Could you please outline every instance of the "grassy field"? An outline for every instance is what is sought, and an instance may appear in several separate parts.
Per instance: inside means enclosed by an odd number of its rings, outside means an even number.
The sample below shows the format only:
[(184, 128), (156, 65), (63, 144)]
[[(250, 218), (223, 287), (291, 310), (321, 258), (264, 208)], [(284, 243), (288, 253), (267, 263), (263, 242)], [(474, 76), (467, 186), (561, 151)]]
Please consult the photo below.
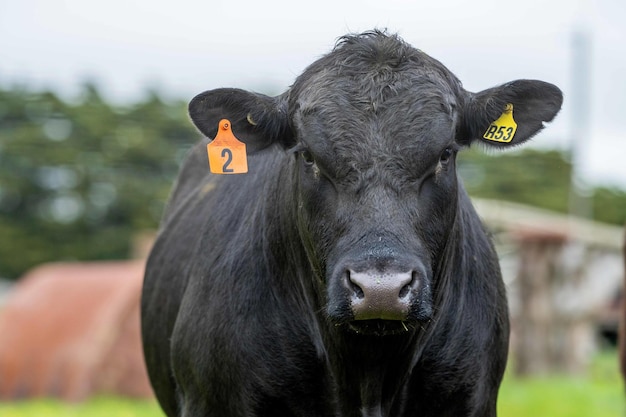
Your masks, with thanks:
[(133, 400), (109, 397), (103, 397), (76, 404), (68, 404), (56, 400), (48, 399), (31, 400), (23, 402), (11, 403), (0, 403), (0, 416), (3, 417), (164, 417), (163, 413), (156, 402), (152, 400), (145, 401), (141, 400)]
[(617, 352), (603, 353), (594, 359), (590, 374), (586, 377), (575, 378), (562, 376), (551, 376), (543, 378), (521, 379), (516, 379), (506, 375), (499, 394), (498, 413), (499, 417), (626, 417), (626, 396), (618, 370)]
[[(600, 355), (594, 362), (590, 375), (585, 378), (551, 377), (527, 379), (516, 379), (507, 375), (500, 391), (498, 413), (500, 417), (626, 417), (626, 398), (621, 380), (618, 375), (616, 354), (612, 352)], [(0, 417), (164, 417), (156, 402), (102, 397), (78, 404), (67, 404), (52, 400), (33, 400), (19, 403), (0, 403)]]

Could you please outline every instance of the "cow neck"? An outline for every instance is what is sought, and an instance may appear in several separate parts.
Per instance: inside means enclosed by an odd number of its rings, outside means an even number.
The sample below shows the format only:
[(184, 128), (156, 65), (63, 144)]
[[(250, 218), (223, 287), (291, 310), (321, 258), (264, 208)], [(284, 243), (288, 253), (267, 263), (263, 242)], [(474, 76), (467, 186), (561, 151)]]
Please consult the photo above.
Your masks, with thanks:
[[(447, 240), (446, 246), (438, 263), (434, 303), (439, 307), (439, 311), (445, 311), (449, 313), (445, 317), (450, 320), (465, 309), (464, 303), (468, 298), (461, 295), (470, 287), (476, 285), (489, 274), (482, 252), (490, 250), (491, 242), (486, 234), (484, 227), (465, 191), (461, 188), (459, 192), (459, 198), (454, 225)], [(477, 264), (475, 259), (483, 259), (482, 263)], [(432, 324), (437, 325), (437, 316)]]
[(267, 230), (262, 231), (261, 236), (271, 236), (263, 244), (263, 253), (267, 255), (265, 260), (269, 265), (270, 271), (269, 275), (274, 281), (271, 287), (273, 291), (279, 292), (278, 298), (286, 300), (289, 304), (295, 317), (300, 317), (303, 323), (308, 329), (320, 360), (325, 361), (326, 355), (325, 348), (321, 342), (323, 340), (317, 313), (321, 302), (318, 298), (322, 290), (314, 272), (300, 236), (297, 225), (297, 204), (294, 204), (295, 176), (293, 159), (287, 159), (282, 151), (280, 155), (284, 157), (279, 164), (273, 165), (278, 168), (273, 171), (275, 175), (272, 180), (267, 182), (269, 188), (263, 193), (268, 196), (276, 196), (276, 200), (269, 204), (265, 203), (264, 207), (263, 218), (261, 222)]
[(266, 209), (261, 222), (268, 230), (263, 230), (263, 235), (272, 237), (264, 243), (263, 252), (271, 257), (267, 260), (272, 266), (273, 271), (277, 280), (276, 284), (288, 290), (293, 290), (294, 278), (297, 277), (299, 281), (306, 281), (307, 277), (301, 275), (310, 275), (309, 262), (297, 228), (297, 205), (294, 200), (295, 183), (294, 178), (294, 163), (283, 155), (279, 168), (274, 171), (275, 176), (268, 182), (268, 189), (263, 193), (268, 196), (277, 196), (276, 200), (264, 205)]
[[(434, 287), (433, 302), (434, 306), (441, 306), (444, 301), (444, 296), (449, 293), (449, 288), (457, 265), (460, 260), (459, 257), (464, 255), (461, 250), (463, 243), (464, 230), (462, 230), (461, 211), (461, 205), (459, 201), (456, 209), (452, 227), (450, 229), (442, 250), (439, 255), (435, 260), (436, 267), (433, 274)], [(439, 308), (434, 311), (441, 311)]]
[(420, 327), (422, 331), (416, 334), (416, 346), (415, 351), (411, 358), (409, 369), (414, 369), (421, 357), (424, 349), (441, 321), (440, 313), (447, 311), (445, 305), (452, 300), (459, 300), (461, 297), (449, 297), (450, 293), (453, 289), (454, 282), (455, 271), (460, 263), (460, 258), (463, 254), (461, 249), (464, 232), (462, 228), (462, 223), (461, 202), (459, 201), (456, 208), (454, 217), (443, 247), (438, 257), (434, 259), (436, 267), (433, 273), (433, 295), (434, 315), (432, 320)]
[(326, 340), (330, 370), (335, 386), (336, 401), (339, 407), (340, 416), (390, 416), (395, 402), (403, 392), (402, 388), (410, 373), (410, 365), (415, 347), (416, 338), (415, 333), (411, 333), (381, 337), (363, 335), (349, 332), (341, 328), (332, 328)]

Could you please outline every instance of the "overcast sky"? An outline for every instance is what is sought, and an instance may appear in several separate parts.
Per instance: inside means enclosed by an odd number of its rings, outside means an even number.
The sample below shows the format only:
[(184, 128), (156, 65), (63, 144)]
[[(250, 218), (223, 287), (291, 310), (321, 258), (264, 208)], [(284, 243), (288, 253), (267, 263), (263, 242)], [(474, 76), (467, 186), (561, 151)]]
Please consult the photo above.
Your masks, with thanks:
[(36, 88), (47, 87), (71, 97), (86, 79), (96, 80), (107, 98), (120, 102), (138, 99), (147, 87), (156, 87), (171, 97), (187, 99), (204, 90), (220, 87), (238, 87), (269, 93), (281, 93), (306, 66), (331, 49), (337, 37), (347, 33), (382, 27), (398, 33), (408, 42), (441, 61), (462, 80), (466, 89), (476, 91), (519, 78), (533, 78), (555, 83), (565, 92), (565, 103), (558, 119), (533, 141), (533, 146), (552, 147), (569, 147), (574, 124), (576, 92), (572, 75), (573, 33), (580, 32), (589, 40), (590, 96), (582, 105), (589, 117), (589, 129), (581, 146), (581, 170), (588, 181), (618, 184), (626, 188), (626, 42), (626, 0), (527, 0), (523, 2), (443, 0), (416, 1), (402, 0), (317, 0), (308, 2), (243, 0), (176, 1), (90, 0), (0, 0), (0, 85), (7, 87), (16, 81)]

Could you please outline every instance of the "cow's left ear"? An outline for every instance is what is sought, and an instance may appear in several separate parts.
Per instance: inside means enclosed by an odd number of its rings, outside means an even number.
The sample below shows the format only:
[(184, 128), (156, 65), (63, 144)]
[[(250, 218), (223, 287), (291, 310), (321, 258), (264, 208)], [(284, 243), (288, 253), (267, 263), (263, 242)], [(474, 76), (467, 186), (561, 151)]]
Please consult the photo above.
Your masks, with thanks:
[(468, 146), (472, 143), (479, 142), (494, 147), (509, 147), (522, 144), (541, 130), (544, 126), (544, 122), (551, 122), (561, 108), (563, 98), (561, 90), (552, 84), (535, 80), (518, 80), (477, 93), (471, 93), (464, 107), (458, 138), (460, 144)]
[(292, 138), (287, 117), (286, 106), (286, 101), (283, 96), (271, 97), (238, 89), (224, 88), (204, 92), (193, 98), (189, 105), (189, 113), (193, 122), (200, 132), (209, 138), (214, 139), (217, 133), (219, 122), (223, 119), (228, 119), (231, 124), (233, 134), (241, 141), (246, 143), (249, 151), (255, 151), (266, 147), (273, 143), (280, 143), (285, 146), (291, 146)]

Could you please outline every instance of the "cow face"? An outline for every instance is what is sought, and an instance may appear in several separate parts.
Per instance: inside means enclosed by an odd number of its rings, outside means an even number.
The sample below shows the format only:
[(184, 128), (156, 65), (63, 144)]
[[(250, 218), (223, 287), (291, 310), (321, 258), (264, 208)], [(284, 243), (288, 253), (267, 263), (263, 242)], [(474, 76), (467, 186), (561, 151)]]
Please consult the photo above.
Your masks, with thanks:
[[(296, 81), (288, 93), (275, 99), (235, 90), (219, 90), (201, 94), (190, 105), (191, 118), (206, 135), (213, 136), (220, 117), (228, 117), (239, 125), (243, 140), (258, 145), (278, 140), (283, 143), (292, 159), (296, 221), (301, 240), (314, 270), (323, 284), (326, 314), (332, 322), (362, 333), (392, 333), (405, 330), (430, 319), (433, 313), (433, 291), (451, 233), (457, 220), (458, 183), (455, 164), (457, 151), (478, 140), (495, 147), (508, 147), (526, 141), (559, 111), (562, 99), (560, 91), (552, 85), (538, 81), (521, 80), (476, 94), (465, 91), (458, 80), (442, 64), (394, 37), (375, 32), (346, 38), (332, 52), (309, 67)], [(516, 123), (514, 127), (506, 118), (512, 113)]]
[(432, 313), (432, 285), (435, 261), (443, 249), (455, 216), (457, 189), (455, 158), (459, 145), (456, 141), (458, 83), (451, 75), (448, 80), (411, 64), (405, 53), (380, 46), (381, 50), (369, 55), (350, 50), (331, 58), (337, 61), (352, 57), (355, 61), (346, 66), (327, 62), (320, 71), (314, 66), (302, 75), (293, 87), (289, 105), (296, 144), (300, 231), (303, 241), (320, 263), (327, 289), (327, 314), (335, 322), (347, 322), (356, 330), (407, 328), (405, 322), (427, 321)]

